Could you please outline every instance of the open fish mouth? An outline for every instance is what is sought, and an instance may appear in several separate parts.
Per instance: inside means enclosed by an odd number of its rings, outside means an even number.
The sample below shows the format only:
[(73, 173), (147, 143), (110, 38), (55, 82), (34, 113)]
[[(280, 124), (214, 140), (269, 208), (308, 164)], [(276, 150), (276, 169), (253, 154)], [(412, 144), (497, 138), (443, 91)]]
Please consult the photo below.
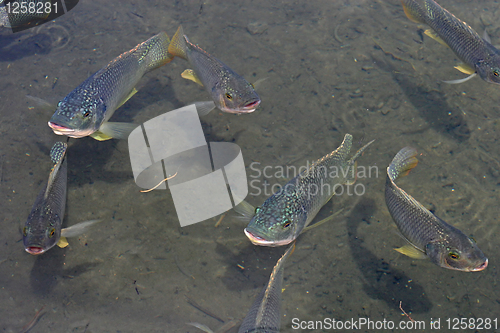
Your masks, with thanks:
[(242, 107), (234, 109), (226, 108), (224, 107), (220, 109), (223, 111), (229, 113), (239, 114), (244, 113), (249, 113), (254, 112), (256, 108), (260, 105), (261, 101), (259, 100), (257, 100), (250, 103), (249, 103)]
[(261, 236), (257, 235), (256, 233), (251, 231), (247, 228), (245, 228), (244, 231), (245, 234), (254, 245), (265, 246), (276, 247), (285, 245), (289, 244), (292, 240), (287, 239), (278, 241), (271, 241), (266, 239)]
[(30, 247), (26, 247), (26, 251), (31, 254), (34, 255), (38, 255), (44, 253), (45, 251), (42, 247), (36, 246), (28, 246)]
[(55, 134), (62, 135), (75, 132), (75, 130), (71, 128), (49, 121), (48, 124), (49, 127), (53, 130)]
[(485, 269), (488, 265), (488, 259), (486, 259), (484, 263), (479, 266), (475, 268), (471, 269), (471, 271), (481, 271)]

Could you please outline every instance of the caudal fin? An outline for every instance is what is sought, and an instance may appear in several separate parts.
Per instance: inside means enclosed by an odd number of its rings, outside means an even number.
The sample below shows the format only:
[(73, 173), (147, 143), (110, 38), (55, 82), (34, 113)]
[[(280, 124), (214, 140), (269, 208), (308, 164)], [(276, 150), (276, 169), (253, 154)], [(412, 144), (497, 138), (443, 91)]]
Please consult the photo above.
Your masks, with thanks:
[(187, 56), (186, 52), (187, 50), (187, 46), (184, 33), (182, 26), (179, 26), (178, 30), (177, 31), (173, 37), (168, 47), (168, 51), (171, 55), (175, 57), (176, 56), (182, 58), (186, 60), (188, 59)]
[(387, 169), (387, 173), (390, 179), (394, 182), (398, 179), (407, 175), (413, 168), (417, 166), (419, 160), (416, 158), (417, 152), (414, 148), (409, 147), (405, 147), (400, 150), (396, 155)]
[(139, 62), (146, 61), (147, 70), (150, 71), (166, 64), (173, 60), (174, 56), (168, 52), (168, 50), (170, 43), (170, 39), (165, 32), (161, 32), (142, 43), (137, 46), (137, 50), (139, 59)]
[(401, 0), (405, 14), (412, 21), (418, 23), (426, 23), (425, 19), (426, 15), (425, 12), (419, 4), (414, 0)]

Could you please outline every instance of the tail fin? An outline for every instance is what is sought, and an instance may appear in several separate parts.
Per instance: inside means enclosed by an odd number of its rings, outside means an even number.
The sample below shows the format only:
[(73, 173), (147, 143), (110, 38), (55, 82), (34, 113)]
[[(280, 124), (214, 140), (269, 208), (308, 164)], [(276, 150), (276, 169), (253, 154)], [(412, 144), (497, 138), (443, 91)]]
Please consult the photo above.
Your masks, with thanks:
[(139, 59), (137, 60), (140, 62), (145, 61), (147, 69), (147, 71), (151, 71), (168, 63), (175, 57), (167, 51), (170, 44), (170, 39), (165, 32), (161, 32), (146, 41), (138, 45), (136, 49), (137, 49)]
[(426, 15), (425, 12), (419, 4), (414, 0), (401, 0), (405, 14), (412, 21), (418, 23), (426, 23), (425, 19)]
[(400, 150), (396, 155), (387, 169), (387, 173), (390, 179), (394, 182), (398, 179), (407, 175), (413, 168), (417, 166), (419, 160), (416, 158), (417, 152), (414, 148), (409, 147), (405, 147)]
[(347, 177), (347, 181), (346, 183), (347, 185), (351, 185), (355, 183), (357, 174), (357, 159), (365, 150), (368, 146), (372, 144), (375, 140), (372, 140), (366, 144), (356, 152), (352, 158), (347, 161), (347, 168), (353, 168), (352, 172), (350, 170), (346, 173)]
[(182, 58), (186, 60), (188, 59), (187, 56), (186, 52), (187, 48), (186, 41), (184, 33), (182, 26), (179, 26), (178, 30), (177, 31), (173, 37), (168, 48), (168, 53), (175, 57), (176, 56)]
[(67, 143), (61, 142), (56, 142), (51, 149), (50, 154), (51, 159), (54, 165), (49, 175), (47, 186), (45, 191), (44, 198), (47, 198), (52, 188), (52, 186), (55, 180), (59, 170), (64, 160), (65, 155), (67, 147)]

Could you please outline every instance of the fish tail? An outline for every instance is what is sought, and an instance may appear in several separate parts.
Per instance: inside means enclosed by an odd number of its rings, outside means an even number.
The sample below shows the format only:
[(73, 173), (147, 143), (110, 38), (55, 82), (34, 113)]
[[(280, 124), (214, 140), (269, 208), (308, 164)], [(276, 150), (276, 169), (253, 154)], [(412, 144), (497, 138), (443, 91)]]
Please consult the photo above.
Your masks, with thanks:
[(56, 164), (64, 157), (67, 147), (67, 143), (61, 142), (56, 142), (53, 146), (50, 151), (50, 156), (53, 163)]
[(400, 150), (396, 155), (391, 163), (387, 169), (387, 173), (389, 178), (394, 182), (398, 179), (407, 175), (413, 168), (417, 166), (419, 160), (416, 158), (417, 152), (414, 148), (409, 147), (405, 147)]
[(367, 147), (372, 144), (375, 140), (372, 140), (366, 144), (356, 152), (352, 158), (347, 161), (347, 168), (349, 168), (348, 172), (346, 173), (347, 175), (347, 180), (346, 184), (348, 185), (352, 185), (356, 182), (357, 174), (357, 158), (360, 157)]
[(426, 13), (422, 7), (414, 0), (401, 0), (405, 14), (412, 21), (418, 23), (426, 23)]
[(176, 56), (182, 58), (186, 60), (188, 59), (187, 56), (186, 52), (187, 48), (185, 37), (183, 29), (181, 24), (173, 37), (168, 47), (168, 51), (172, 56)]
[(165, 32), (160, 32), (160, 33), (152, 37), (146, 41), (138, 45), (137, 50), (139, 57), (138, 61), (143, 62), (144, 60), (148, 72), (168, 63), (175, 57), (167, 51), (170, 44), (170, 39)]

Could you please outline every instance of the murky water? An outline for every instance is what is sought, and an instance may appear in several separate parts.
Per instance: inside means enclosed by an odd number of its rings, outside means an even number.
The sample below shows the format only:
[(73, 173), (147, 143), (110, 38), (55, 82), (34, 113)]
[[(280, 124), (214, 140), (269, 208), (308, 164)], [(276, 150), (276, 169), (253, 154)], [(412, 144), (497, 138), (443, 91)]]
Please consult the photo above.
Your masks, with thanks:
[[(399, 307), (430, 329), (430, 321), (440, 319), (442, 333), (448, 331), (448, 318), (497, 318), (500, 311), (500, 296), (498, 292), (498, 199), (500, 167), (498, 87), (476, 78), (459, 85), (447, 85), (440, 81), (465, 77), (453, 68), (458, 62), (452, 51), (417, 32), (422, 27), (406, 19), (399, 1), (178, 1), (81, 1), (72, 11), (49, 24), (13, 35), (10, 31), (0, 31), (0, 194), (2, 227), (0, 234), (0, 328), (5, 332), (19, 332), (44, 305), (44, 313), (31, 332), (199, 332), (187, 322), (200, 322), (215, 330), (225, 324), (205, 313), (209, 311), (222, 320), (241, 322), (285, 248), (254, 247), (242, 232), (245, 225), (230, 210), (216, 229), (219, 217), (181, 229), (169, 191), (140, 192), (133, 179), (126, 140), (98, 142), (90, 138), (70, 140), (66, 225), (97, 218), (104, 221), (64, 249), (55, 248), (38, 258), (24, 252), (19, 231), (51, 167), (48, 150), (59, 139), (46, 124), (54, 110), (31, 109), (27, 94), (55, 103), (115, 57), (162, 30), (172, 35), (181, 23), (189, 38), (252, 82), (267, 77), (257, 88), (263, 102), (255, 113), (240, 116), (213, 112), (201, 120), (207, 141), (235, 142), (242, 149), (250, 184), (248, 202), (258, 206), (267, 198), (273, 185), (286, 183), (293, 175), (279, 175), (280, 168), (304, 165), (337, 148), (346, 132), (354, 135), (356, 150), (371, 139), (377, 140), (359, 160), (359, 166), (372, 167), (372, 175), (358, 179), (358, 195), (335, 196), (318, 215), (318, 219), (344, 209), (333, 221), (301, 235), (285, 269), (281, 331), (292, 332), (293, 319), (302, 321), (367, 319), (378, 321), (410, 322)], [(386, 208), (384, 196), (385, 169), (397, 151), (408, 144), (418, 149), (420, 162), (416, 169), (397, 184), (439, 216), (468, 234), (472, 234), (490, 261), (484, 272), (466, 273), (442, 269), (427, 261), (415, 261), (392, 250), (404, 245)], [(178, 59), (146, 76), (140, 83), (139, 92), (115, 114), (113, 120), (140, 123), (174, 109), (208, 97), (204, 89), (180, 77), (188, 62)], [(486, 28), (495, 46), (500, 44), (499, 6), (495, 1), (443, 1), (439, 3), (481, 33)], [(305, 332), (329, 332), (325, 329), (301, 329)], [(373, 332), (365, 326), (357, 331)], [(270, 178), (261, 174), (265, 167)]]

